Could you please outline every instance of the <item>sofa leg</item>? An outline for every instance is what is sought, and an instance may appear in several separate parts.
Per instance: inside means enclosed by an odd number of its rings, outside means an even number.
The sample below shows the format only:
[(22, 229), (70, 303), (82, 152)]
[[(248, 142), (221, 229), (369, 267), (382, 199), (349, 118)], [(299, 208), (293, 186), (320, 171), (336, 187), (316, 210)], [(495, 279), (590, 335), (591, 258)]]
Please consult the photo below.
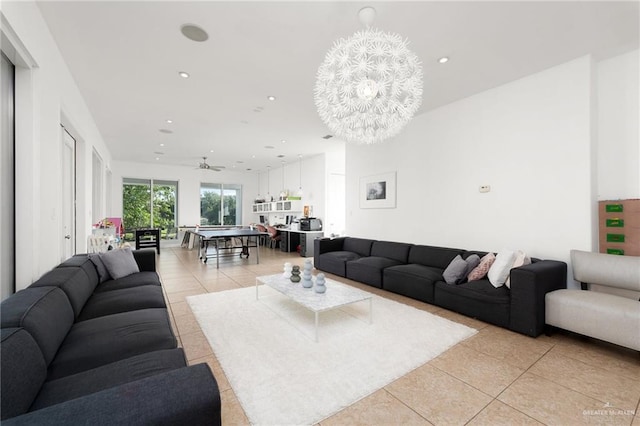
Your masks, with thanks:
[(550, 337), (556, 331), (556, 327), (551, 325), (545, 324), (544, 328), (544, 332), (546, 336)]

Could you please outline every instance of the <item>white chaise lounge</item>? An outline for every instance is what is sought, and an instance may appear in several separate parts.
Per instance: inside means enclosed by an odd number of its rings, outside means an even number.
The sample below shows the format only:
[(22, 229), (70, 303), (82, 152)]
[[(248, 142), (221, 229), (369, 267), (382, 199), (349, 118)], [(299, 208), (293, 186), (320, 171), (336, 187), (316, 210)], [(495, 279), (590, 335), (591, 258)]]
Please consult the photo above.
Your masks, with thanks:
[(640, 292), (640, 256), (622, 256), (571, 250), (571, 260), (574, 278), (582, 284), (582, 290), (574, 289), (561, 289), (546, 294), (546, 324), (640, 351), (640, 302), (637, 295), (633, 298), (589, 290), (589, 284)]

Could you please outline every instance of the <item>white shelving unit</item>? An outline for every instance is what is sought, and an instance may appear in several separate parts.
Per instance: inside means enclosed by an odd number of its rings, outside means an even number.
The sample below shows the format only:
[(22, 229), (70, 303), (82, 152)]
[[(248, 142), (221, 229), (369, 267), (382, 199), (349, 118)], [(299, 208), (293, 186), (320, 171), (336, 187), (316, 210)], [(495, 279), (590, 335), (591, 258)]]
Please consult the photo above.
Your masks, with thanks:
[(301, 212), (303, 207), (302, 200), (285, 200), (281, 201), (268, 202), (264, 203), (253, 204), (252, 209), (253, 213), (284, 213)]

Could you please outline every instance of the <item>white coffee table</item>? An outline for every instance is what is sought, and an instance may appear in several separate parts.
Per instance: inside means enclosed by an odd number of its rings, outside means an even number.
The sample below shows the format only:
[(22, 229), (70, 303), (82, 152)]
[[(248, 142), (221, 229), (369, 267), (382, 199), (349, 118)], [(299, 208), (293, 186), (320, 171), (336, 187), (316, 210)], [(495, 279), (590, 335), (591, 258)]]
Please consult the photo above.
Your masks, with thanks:
[(262, 276), (256, 277), (256, 300), (259, 300), (259, 284), (263, 284), (276, 290), (302, 306), (313, 312), (315, 316), (315, 341), (318, 342), (318, 333), (319, 313), (335, 309), (354, 303), (369, 300), (369, 323), (372, 324), (373, 316), (372, 294), (352, 287), (341, 284), (333, 280), (327, 278), (325, 284), (327, 288), (325, 293), (316, 293), (313, 288), (304, 288), (300, 282), (296, 283), (291, 282), (289, 278), (285, 278), (282, 273), (277, 275)]

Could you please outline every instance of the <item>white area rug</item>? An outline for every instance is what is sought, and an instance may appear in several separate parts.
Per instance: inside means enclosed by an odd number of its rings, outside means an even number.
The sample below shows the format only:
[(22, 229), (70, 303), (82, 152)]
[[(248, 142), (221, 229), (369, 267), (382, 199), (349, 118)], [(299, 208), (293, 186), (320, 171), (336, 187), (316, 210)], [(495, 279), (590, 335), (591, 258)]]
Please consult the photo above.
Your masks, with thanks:
[(256, 300), (256, 288), (246, 288), (188, 297), (187, 300), (251, 423), (263, 425), (304, 425), (317, 423), (379, 389), (437, 356), (455, 344), (475, 334), (476, 330), (414, 308), (373, 295), (373, 324), (369, 324), (369, 301), (359, 302), (339, 310), (320, 313), (319, 342), (314, 342), (314, 315), (269, 287), (260, 286), (260, 299)]

